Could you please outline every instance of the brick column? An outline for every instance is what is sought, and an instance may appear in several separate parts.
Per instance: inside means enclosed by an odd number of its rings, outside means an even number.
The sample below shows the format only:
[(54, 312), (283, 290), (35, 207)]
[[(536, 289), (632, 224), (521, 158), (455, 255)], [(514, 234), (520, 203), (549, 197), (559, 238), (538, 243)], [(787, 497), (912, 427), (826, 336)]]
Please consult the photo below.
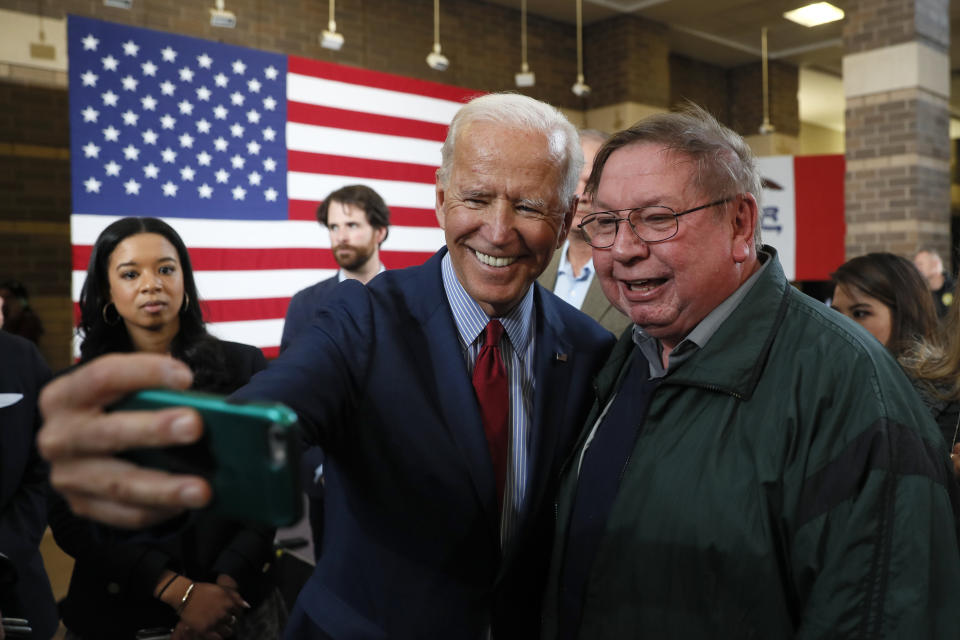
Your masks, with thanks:
[(950, 154), (948, 97), (950, 78), (948, 53), (949, 35), (948, 0), (852, 0), (847, 4), (844, 37), (843, 77), (846, 100), (846, 251), (848, 259), (871, 251), (889, 251), (910, 257), (920, 245), (935, 245), (944, 256), (950, 255)]

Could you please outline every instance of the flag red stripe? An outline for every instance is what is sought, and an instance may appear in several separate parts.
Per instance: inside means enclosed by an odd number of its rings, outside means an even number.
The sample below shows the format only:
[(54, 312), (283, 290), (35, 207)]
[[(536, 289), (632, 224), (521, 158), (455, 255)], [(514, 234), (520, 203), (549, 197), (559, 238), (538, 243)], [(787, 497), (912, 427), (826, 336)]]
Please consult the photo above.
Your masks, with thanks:
[[(409, 226), (438, 227), (434, 209), (397, 207), (390, 207), (391, 217), (391, 225), (398, 226)], [(316, 211), (322, 201), (288, 200), (290, 220), (316, 220)]]
[(794, 180), (796, 216), (795, 263), (795, 279), (800, 280), (829, 280), (831, 272), (845, 261), (845, 238), (844, 193), (845, 159), (843, 155), (800, 156), (794, 159)]
[(395, 75), (293, 56), (288, 56), (288, 72), (324, 78), (331, 80), (375, 88), (421, 95), (446, 100), (463, 103), (482, 93), (475, 90)]
[(269, 360), (276, 358), (279, 354), (279, 346), (275, 346), (271, 347), (261, 347), (261, 350), (266, 358)]
[[(189, 251), (194, 271), (256, 270), (301, 269), (337, 269), (338, 267), (330, 251), (325, 249), (303, 248), (249, 248), (241, 249), (219, 248), (191, 248)], [(421, 252), (383, 251), (381, 255), (382, 260), (388, 268), (400, 268), (422, 264), (433, 253), (429, 252)], [(73, 245), (73, 270), (86, 270), (92, 248), (88, 245)]]
[(372, 133), (425, 139), (443, 142), (449, 126), (440, 124), (407, 118), (366, 113), (299, 102), (290, 100), (287, 104), (287, 117), (290, 122)]
[(412, 163), (394, 162), (290, 150), (287, 154), (288, 170), (307, 173), (344, 176), (366, 179), (389, 180), (435, 184), (436, 167)]

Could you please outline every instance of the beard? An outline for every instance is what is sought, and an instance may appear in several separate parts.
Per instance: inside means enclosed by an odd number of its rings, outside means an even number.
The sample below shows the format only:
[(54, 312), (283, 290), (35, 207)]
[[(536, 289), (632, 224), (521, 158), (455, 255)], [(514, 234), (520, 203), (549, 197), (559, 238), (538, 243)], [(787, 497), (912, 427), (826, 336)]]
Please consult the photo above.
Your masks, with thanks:
[(372, 244), (366, 247), (360, 246), (356, 246), (343, 243), (333, 248), (333, 253), (335, 260), (341, 269), (348, 271), (357, 271), (369, 261), (375, 252), (376, 244)]

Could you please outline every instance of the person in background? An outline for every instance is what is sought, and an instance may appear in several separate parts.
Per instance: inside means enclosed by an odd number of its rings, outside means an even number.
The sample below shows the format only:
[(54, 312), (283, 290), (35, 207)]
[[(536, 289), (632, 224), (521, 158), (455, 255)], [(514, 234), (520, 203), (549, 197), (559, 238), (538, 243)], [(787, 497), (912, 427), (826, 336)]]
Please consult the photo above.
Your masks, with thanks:
[(953, 278), (944, 268), (943, 262), (938, 252), (932, 248), (923, 248), (915, 254), (913, 261), (915, 265), (927, 282), (934, 303), (937, 316), (941, 318), (945, 317), (954, 300), (954, 285)]
[[(55, 601), (39, 549), (47, 524), (48, 465), (38, 454), (35, 435), (42, 421), (37, 406), (40, 390), (52, 376), (35, 345), (22, 337), (0, 331), (0, 552), (8, 558), (13, 584), (0, 595), (0, 617), (27, 619), (33, 631), (32, 639), (47, 640), (57, 631), (58, 619)], [(4, 317), (0, 310), (0, 323)], [(0, 625), (0, 637), (4, 634)]]
[(287, 310), (280, 347), (281, 353), (289, 346), (297, 334), (309, 325), (322, 301), (328, 296), (334, 285), (348, 279), (353, 279), (365, 284), (385, 269), (380, 259), (379, 248), (389, 235), (390, 211), (380, 195), (366, 185), (349, 185), (336, 190), (329, 194), (317, 209), (318, 222), (329, 230), (331, 250), (335, 260), (340, 268), (336, 275), (304, 289), (293, 296)]
[(567, 240), (561, 248), (554, 254), (550, 264), (537, 280), (541, 285), (551, 290), (562, 299), (587, 314), (617, 337), (630, 323), (629, 319), (606, 298), (596, 277), (592, 256), (593, 249), (584, 239), (582, 230), (578, 227), (584, 215), (591, 212), (593, 204), (590, 196), (584, 189), (591, 172), (596, 152), (609, 136), (602, 132), (591, 129), (584, 129), (579, 131), (581, 149), (584, 155), (584, 165), (580, 173), (577, 189), (579, 199), (577, 208)]
[(42, 323), (30, 304), (27, 289), (21, 282), (12, 279), (0, 282), (0, 298), (4, 299), (2, 311), (4, 319), (0, 328), (12, 334), (18, 335), (38, 345), (40, 338), (44, 331)]
[[(960, 361), (951, 359), (950, 352), (956, 342), (952, 334), (956, 325), (954, 320), (941, 331), (927, 284), (920, 272), (909, 260), (891, 253), (879, 252), (856, 257), (843, 264), (830, 276), (836, 285), (831, 307), (862, 326), (892, 353), (901, 365), (936, 421), (948, 446), (953, 447), (960, 406), (957, 391), (960, 379), (953, 379)], [(960, 459), (954, 457), (954, 463), (960, 471)]]
[[(318, 207), (317, 218), (320, 224), (329, 230), (331, 250), (339, 268), (337, 274), (302, 290), (293, 296), (287, 310), (280, 346), (281, 353), (287, 349), (298, 334), (308, 327), (323, 302), (330, 294), (336, 284), (348, 279), (357, 280), (365, 284), (385, 269), (379, 257), (379, 248), (389, 235), (390, 211), (381, 197), (372, 189), (364, 185), (350, 185), (338, 189), (329, 194)], [(321, 551), (324, 517), (323, 451), (318, 447), (309, 447), (302, 453), (301, 464), (303, 485), (308, 498), (308, 515), (313, 542), (314, 556), (318, 560)]]
[[(907, 349), (900, 360), (926, 403), (931, 410), (951, 451), (958, 474), (960, 474), (960, 447), (958, 431), (960, 424), (960, 305), (950, 305), (938, 340), (924, 336)], [(960, 292), (955, 290), (954, 296)]]
[(909, 260), (891, 253), (878, 252), (856, 257), (841, 265), (831, 276), (835, 284), (831, 307), (861, 325), (898, 359), (917, 340), (932, 341), (936, 336), (938, 322), (926, 284), (920, 273)]
[[(70, 638), (88, 640), (130, 640), (142, 629), (172, 628), (174, 640), (193, 638), (277, 638), (285, 615), (278, 596), (262, 569), (273, 557), (273, 529), (239, 522), (209, 513), (192, 514), (172, 524), (134, 533), (104, 526), (73, 513), (64, 499), (56, 494), (50, 507), (50, 525), (59, 546), (76, 560), (67, 595), (59, 609)], [(115, 353), (150, 353), (176, 358), (189, 366), (193, 374), (193, 389), (226, 394), (244, 384), (267, 364), (259, 348), (218, 340), (206, 332), (188, 252), (177, 232), (165, 222), (154, 218), (123, 218), (107, 226), (95, 241), (80, 298), (81, 364)]]

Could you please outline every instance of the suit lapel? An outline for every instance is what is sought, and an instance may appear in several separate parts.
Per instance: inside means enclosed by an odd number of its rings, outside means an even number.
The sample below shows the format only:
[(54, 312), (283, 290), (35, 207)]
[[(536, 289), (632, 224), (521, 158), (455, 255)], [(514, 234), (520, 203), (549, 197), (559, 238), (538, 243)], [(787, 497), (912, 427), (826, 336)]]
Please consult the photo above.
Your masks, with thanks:
[(499, 532), (499, 518), (492, 464), (473, 388), (467, 372), (455, 326), (442, 284), (440, 261), (447, 250), (443, 249), (420, 268), (420, 278), (408, 281), (409, 289), (403, 291), (412, 313), (422, 328), (423, 344), (412, 349), (420, 374), (428, 377), (424, 386), (435, 393), (435, 399), (443, 424), (459, 451), (476, 492), (477, 499), (491, 524), (491, 532), (498, 540)]
[(591, 317), (599, 320), (612, 306), (607, 298), (604, 294), (600, 285), (598, 276), (594, 274), (580, 310)]

